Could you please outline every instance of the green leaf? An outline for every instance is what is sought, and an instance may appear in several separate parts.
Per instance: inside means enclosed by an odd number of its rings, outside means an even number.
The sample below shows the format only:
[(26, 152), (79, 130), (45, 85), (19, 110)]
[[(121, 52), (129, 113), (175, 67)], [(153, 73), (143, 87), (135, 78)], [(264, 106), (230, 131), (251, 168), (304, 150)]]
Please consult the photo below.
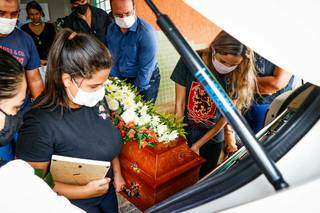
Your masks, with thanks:
[(44, 170), (40, 169), (34, 169), (34, 174), (41, 178), (42, 180), (45, 176), (45, 174)]
[(41, 169), (34, 169), (34, 174), (41, 178), (42, 179), (52, 188), (54, 187), (54, 183), (52, 175), (50, 172), (45, 173), (45, 171)]
[(155, 146), (155, 143), (151, 142), (153, 143), (148, 143), (148, 146), (152, 148), (156, 147)]
[(50, 171), (44, 179), (44, 180), (52, 189), (54, 186), (54, 181), (51, 173)]
[(143, 134), (139, 133), (137, 133), (136, 136), (139, 141), (141, 141), (143, 138)]

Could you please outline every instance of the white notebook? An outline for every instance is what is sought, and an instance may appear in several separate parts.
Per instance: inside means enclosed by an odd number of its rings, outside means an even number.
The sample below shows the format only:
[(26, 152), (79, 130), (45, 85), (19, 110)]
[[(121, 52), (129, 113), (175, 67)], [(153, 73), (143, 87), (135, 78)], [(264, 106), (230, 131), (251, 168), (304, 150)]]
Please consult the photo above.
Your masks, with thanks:
[(100, 161), (85, 159), (69, 157), (56, 155), (53, 155), (51, 162), (50, 171), (52, 175), (54, 181), (56, 181), (68, 184), (79, 185), (85, 185), (89, 182), (93, 180), (101, 179), (105, 177), (111, 165), (109, 161)]

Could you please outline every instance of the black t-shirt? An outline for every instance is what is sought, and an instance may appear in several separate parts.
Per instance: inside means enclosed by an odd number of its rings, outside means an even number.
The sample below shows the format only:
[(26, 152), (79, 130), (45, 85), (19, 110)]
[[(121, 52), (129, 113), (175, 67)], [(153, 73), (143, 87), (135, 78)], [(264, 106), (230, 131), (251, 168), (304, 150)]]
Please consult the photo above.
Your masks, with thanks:
[(63, 23), (60, 25), (64, 28), (69, 28), (77, 32), (83, 32), (89, 34), (95, 35), (99, 40), (105, 44), (106, 44), (105, 39), (107, 28), (112, 21), (112, 18), (103, 10), (102, 9), (91, 6), (90, 6), (92, 14), (92, 18), (91, 27), (87, 24), (87, 22), (78, 16), (76, 12), (72, 12), (68, 17), (63, 18)]
[(39, 54), (41, 60), (47, 60), (49, 51), (55, 38), (56, 33), (54, 25), (51, 23), (45, 23), (44, 29), (41, 33), (40, 35), (35, 34), (29, 27), (29, 23), (22, 25), (21, 29), (30, 35), (34, 41), (35, 44)]
[[(62, 115), (60, 110), (49, 111), (44, 109), (33, 109), (26, 114), (24, 118), (24, 123), (21, 129), (16, 151), (17, 157), (26, 161), (35, 162), (45, 162), (50, 161), (53, 154), (72, 157), (81, 158), (104, 161), (112, 161), (120, 152), (122, 145), (121, 137), (119, 132), (113, 124), (104, 105), (101, 103), (94, 107), (88, 107), (82, 106), (81, 108), (73, 110), (66, 110)], [(90, 203), (92, 202), (97, 203), (97, 199), (102, 199), (103, 196), (97, 198), (78, 200), (79, 202)]]
[[(188, 126), (192, 126), (193, 130), (195, 128), (202, 130), (208, 130), (213, 128), (222, 115), (218, 109), (215, 104), (207, 94), (202, 86), (192, 74), (180, 58), (171, 76), (171, 79), (178, 84), (182, 86), (186, 87), (185, 120)], [(215, 72), (215, 76), (219, 81), (222, 86), (226, 89), (227, 85), (226, 75), (225, 77)], [(223, 131), (221, 131), (214, 137), (219, 141), (223, 141)]]

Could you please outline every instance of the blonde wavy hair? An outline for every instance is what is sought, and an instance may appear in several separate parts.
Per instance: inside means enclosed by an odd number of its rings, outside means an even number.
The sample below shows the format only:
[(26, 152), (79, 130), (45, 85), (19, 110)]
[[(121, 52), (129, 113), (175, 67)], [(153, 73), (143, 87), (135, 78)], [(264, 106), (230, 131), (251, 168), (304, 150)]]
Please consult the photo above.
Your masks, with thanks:
[(224, 31), (221, 31), (217, 36), (211, 44), (209, 48), (199, 51), (200, 55), (205, 63), (206, 63), (210, 70), (215, 70), (212, 63), (212, 57), (217, 53), (225, 55), (229, 54), (243, 57), (243, 59), (236, 69), (228, 74), (224, 75), (225, 77), (230, 79), (230, 86), (227, 92), (232, 99), (235, 100), (235, 104), (238, 110), (242, 112), (248, 109), (251, 105), (254, 99), (254, 94), (256, 90), (257, 86), (256, 79), (256, 73), (254, 63), (254, 56), (253, 51), (234, 38)]

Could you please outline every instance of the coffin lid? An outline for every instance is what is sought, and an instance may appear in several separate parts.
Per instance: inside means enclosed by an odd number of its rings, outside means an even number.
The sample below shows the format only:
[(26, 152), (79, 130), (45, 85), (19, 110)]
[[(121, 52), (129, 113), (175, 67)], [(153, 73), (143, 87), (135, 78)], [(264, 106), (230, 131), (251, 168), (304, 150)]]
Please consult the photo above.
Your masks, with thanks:
[(186, 0), (184, 1), (211, 21), (248, 46), (258, 53), (279, 66), (297, 76), (316, 85), (320, 86), (320, 72), (319, 68), (320, 60), (320, 23), (319, 25), (320, 15), (319, 11), (320, 5), (320, 1), (312, 0), (299, 1), (281, 0), (237, 1), (205, 0)]

